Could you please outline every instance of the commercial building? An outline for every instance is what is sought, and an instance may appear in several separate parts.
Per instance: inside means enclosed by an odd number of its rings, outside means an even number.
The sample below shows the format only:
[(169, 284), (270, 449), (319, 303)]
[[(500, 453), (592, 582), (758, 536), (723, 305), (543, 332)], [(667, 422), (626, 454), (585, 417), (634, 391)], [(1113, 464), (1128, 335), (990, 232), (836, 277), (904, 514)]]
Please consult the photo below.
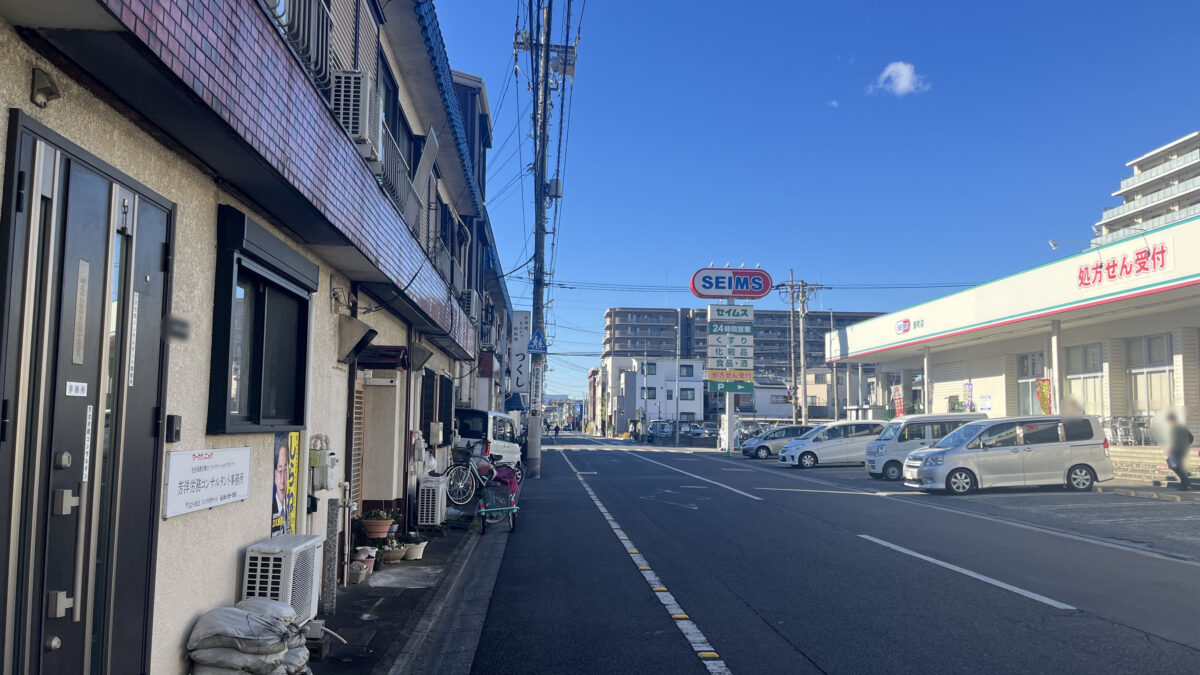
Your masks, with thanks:
[[(622, 430), (620, 411), (613, 408), (612, 403), (622, 380), (621, 371), (633, 369), (635, 360), (673, 359), (676, 355), (685, 360), (700, 359), (701, 369), (707, 350), (707, 309), (633, 308), (619, 307), (606, 309), (601, 368), (598, 381), (598, 404), (594, 412), (593, 423), (599, 430), (601, 421), (618, 422), (617, 429)], [(791, 417), (791, 359), (789, 348), (793, 336), (789, 331), (789, 312), (785, 310), (766, 310), (755, 308), (755, 394), (736, 395), (739, 414), (763, 417)], [(798, 317), (794, 329), (797, 370), (802, 358), (807, 359), (808, 405), (813, 417), (832, 417), (835, 389), (839, 411), (855, 401), (851, 389), (858, 381), (848, 377), (845, 367), (836, 368), (826, 362), (824, 336), (831, 326), (844, 327), (878, 315), (872, 312), (809, 311), (805, 321), (805, 339), (800, 341)], [(702, 385), (700, 419), (716, 419), (724, 410), (724, 395), (708, 393)], [(866, 373), (868, 383), (873, 374), (868, 366)]]
[(1101, 416), (1128, 477), (1166, 478), (1161, 452), (1138, 449), (1155, 445), (1155, 420), (1168, 411), (1177, 409), (1195, 435), (1200, 436), (1200, 258), (1191, 254), (1200, 246), (1200, 215), (1175, 217), (1191, 207), (1172, 201), (1181, 210), (1155, 216), (1159, 204), (1173, 200), (1183, 192), (1170, 176), (1189, 169), (1198, 134), (1193, 134), (1131, 162), (1142, 181), (1122, 181), (1129, 208), (1114, 216), (1110, 208), (1101, 222), (1106, 233), (1088, 250), (981, 285), (828, 333), (826, 346), (831, 360), (846, 364), (873, 363), (893, 392), (875, 399), (876, 414), (886, 414), (895, 397), (906, 407), (936, 412), (977, 411), (997, 416), (1078, 411)]
[(246, 546), (275, 534), (314, 534), (324, 539), (323, 604), (331, 609), (351, 509), (383, 504), (413, 511), (416, 483), (427, 447), (444, 466), (456, 402), (492, 408), (504, 397), (510, 306), (487, 213), (483, 177), (490, 130), (485, 92), (479, 79), (450, 71), (431, 1), (319, 0), (200, 3), (177, 0), (0, 0), (0, 94), (5, 142), (0, 284), (5, 299), (0, 334), (0, 496), (12, 516), (0, 523), (3, 672), (185, 673), (185, 639), (198, 615), (239, 600)]

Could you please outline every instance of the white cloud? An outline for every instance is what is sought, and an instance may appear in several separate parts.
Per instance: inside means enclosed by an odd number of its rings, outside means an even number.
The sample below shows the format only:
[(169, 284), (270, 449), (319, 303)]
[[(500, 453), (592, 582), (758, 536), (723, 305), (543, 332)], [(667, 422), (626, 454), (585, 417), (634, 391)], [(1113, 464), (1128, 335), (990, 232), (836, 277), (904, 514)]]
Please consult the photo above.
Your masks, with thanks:
[(838, 108), (840, 104), (838, 100), (831, 100), (829, 101), (828, 101), (827, 105), (832, 108)]
[(926, 91), (932, 86), (920, 75), (915, 72), (915, 67), (908, 62), (897, 61), (888, 64), (881, 73), (874, 84), (868, 85), (867, 92), (871, 93), (880, 90), (899, 96)]

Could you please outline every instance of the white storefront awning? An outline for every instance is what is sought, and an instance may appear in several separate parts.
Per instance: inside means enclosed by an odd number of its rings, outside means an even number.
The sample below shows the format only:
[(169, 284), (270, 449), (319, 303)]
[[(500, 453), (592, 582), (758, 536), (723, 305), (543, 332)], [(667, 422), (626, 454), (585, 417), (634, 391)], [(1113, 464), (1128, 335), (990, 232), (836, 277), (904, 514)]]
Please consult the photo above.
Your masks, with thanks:
[(941, 349), (1004, 339), (1026, 332), (1043, 331), (1051, 319), (1075, 326), (1104, 322), (1117, 315), (1123, 318), (1166, 311), (1177, 305), (1195, 304), (1200, 295), (1200, 223), (1200, 216), (1161, 227), (896, 312), (890, 313), (826, 334), (828, 361), (870, 363), (891, 361), (919, 354), (926, 347)]

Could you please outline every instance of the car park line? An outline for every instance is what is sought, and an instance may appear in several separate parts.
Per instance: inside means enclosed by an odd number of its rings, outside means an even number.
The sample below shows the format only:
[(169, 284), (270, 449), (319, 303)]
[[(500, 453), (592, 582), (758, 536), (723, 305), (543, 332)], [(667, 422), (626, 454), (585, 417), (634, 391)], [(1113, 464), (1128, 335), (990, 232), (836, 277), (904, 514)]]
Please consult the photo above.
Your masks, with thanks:
[(865, 534), (858, 534), (860, 538), (888, 548), (978, 580), (1061, 610), (1076, 610), (1076, 608), (1048, 597), (1017, 587), (959, 566), (930, 557), (917, 552)]

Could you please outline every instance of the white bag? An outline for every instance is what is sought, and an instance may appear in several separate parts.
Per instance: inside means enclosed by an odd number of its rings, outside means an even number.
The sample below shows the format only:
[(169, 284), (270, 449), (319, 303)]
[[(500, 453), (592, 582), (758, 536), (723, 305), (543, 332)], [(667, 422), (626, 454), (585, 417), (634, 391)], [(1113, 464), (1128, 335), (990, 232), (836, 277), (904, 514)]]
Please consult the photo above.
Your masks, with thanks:
[(248, 654), (262, 654), (283, 653), (286, 649), (286, 640), (292, 633), (288, 625), (279, 619), (232, 607), (222, 607), (210, 611), (201, 616), (193, 628), (187, 644), (188, 651), (212, 648), (228, 648)]
[(270, 654), (247, 654), (231, 648), (218, 647), (193, 650), (189, 653), (190, 659), (199, 664), (223, 668), (259, 675), (272, 675), (283, 666), (284, 658), (287, 652), (281, 651)]

